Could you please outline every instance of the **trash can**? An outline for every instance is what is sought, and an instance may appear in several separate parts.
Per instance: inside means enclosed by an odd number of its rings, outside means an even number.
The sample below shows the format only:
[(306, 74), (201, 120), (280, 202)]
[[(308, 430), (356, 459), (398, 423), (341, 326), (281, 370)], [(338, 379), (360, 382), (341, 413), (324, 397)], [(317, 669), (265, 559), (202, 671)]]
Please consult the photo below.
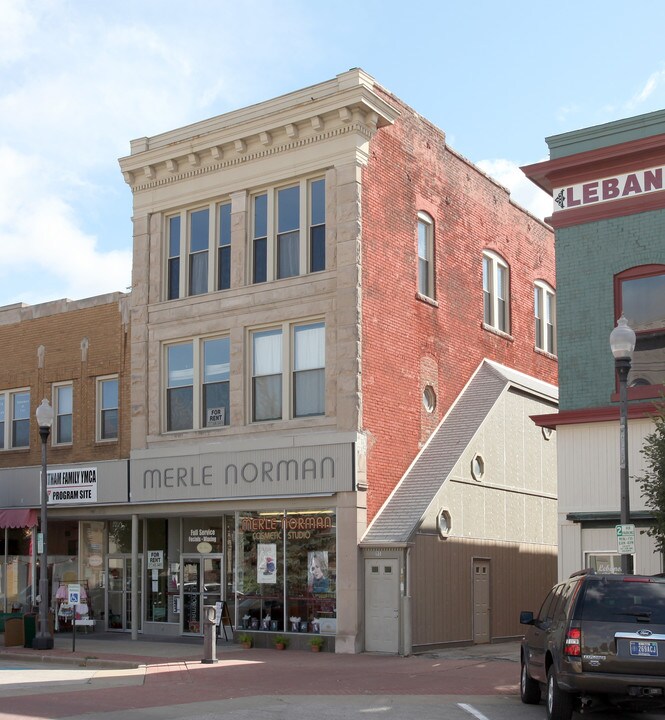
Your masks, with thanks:
[(27, 613), (23, 615), (24, 648), (32, 648), (34, 639), (36, 635), (36, 613)]
[(5, 631), (4, 635), (6, 647), (23, 646), (24, 644), (24, 634), (23, 620), (20, 616), (6, 618), (5, 623)]

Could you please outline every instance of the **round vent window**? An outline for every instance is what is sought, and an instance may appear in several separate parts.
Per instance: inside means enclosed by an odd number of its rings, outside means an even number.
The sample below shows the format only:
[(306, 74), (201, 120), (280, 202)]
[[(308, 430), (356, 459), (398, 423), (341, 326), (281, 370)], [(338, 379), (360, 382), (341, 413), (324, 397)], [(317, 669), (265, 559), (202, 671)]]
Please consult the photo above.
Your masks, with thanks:
[(443, 538), (448, 537), (451, 531), (451, 518), (450, 514), (448, 510), (443, 509), (439, 512), (438, 521), (438, 527), (439, 533)]
[(423, 403), (425, 410), (429, 413), (433, 413), (436, 407), (436, 394), (432, 386), (429, 385), (424, 388), (423, 394)]
[(471, 465), (471, 471), (472, 475), (475, 480), (479, 481), (483, 478), (485, 471), (485, 462), (483, 458), (480, 454), (476, 454), (472, 460)]

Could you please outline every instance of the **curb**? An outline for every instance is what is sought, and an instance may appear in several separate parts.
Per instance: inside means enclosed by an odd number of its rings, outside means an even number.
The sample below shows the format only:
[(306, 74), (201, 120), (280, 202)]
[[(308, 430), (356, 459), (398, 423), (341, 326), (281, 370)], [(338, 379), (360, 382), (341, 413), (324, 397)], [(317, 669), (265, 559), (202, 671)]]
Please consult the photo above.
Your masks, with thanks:
[(71, 656), (56, 654), (30, 654), (18, 652), (0, 652), (0, 659), (32, 663), (64, 664), (95, 669), (137, 669), (142, 667), (146, 667), (149, 663), (144, 662), (121, 660), (116, 660), (91, 656)]

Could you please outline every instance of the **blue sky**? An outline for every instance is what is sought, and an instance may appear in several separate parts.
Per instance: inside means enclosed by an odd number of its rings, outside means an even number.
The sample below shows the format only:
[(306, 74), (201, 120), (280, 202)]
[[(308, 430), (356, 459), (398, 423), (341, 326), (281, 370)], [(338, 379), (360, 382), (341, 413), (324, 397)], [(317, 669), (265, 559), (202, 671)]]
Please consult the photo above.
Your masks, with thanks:
[(131, 283), (132, 198), (119, 170), (117, 158), (129, 154), (130, 139), (153, 135), (329, 79), (351, 67), (360, 67), (447, 133), (447, 143), (510, 188), (515, 200), (541, 218), (549, 213), (552, 201), (525, 180), (518, 166), (547, 159), (546, 136), (665, 108), (665, 44), (662, 39), (665, 4), (660, 0), (583, 0), (544, 3), (537, 0), (411, 1), (361, 0), (314, 3), (303, 0), (189, 0), (185, 3), (168, 0), (0, 0), (0, 306), (21, 302), (30, 304), (66, 297), (74, 299), (127, 288)]

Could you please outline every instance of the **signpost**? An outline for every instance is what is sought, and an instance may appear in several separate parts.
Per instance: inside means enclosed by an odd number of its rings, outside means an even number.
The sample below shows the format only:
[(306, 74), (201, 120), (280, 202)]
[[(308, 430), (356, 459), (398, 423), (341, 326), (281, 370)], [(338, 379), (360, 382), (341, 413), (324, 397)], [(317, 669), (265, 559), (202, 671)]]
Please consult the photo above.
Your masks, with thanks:
[(616, 530), (618, 550), (619, 554), (624, 555), (633, 555), (635, 552), (635, 524), (620, 524), (615, 526)]
[(68, 603), (73, 606), (72, 625), (72, 652), (75, 652), (76, 624), (77, 606), (80, 602), (81, 596), (81, 588), (80, 583), (68, 583)]

